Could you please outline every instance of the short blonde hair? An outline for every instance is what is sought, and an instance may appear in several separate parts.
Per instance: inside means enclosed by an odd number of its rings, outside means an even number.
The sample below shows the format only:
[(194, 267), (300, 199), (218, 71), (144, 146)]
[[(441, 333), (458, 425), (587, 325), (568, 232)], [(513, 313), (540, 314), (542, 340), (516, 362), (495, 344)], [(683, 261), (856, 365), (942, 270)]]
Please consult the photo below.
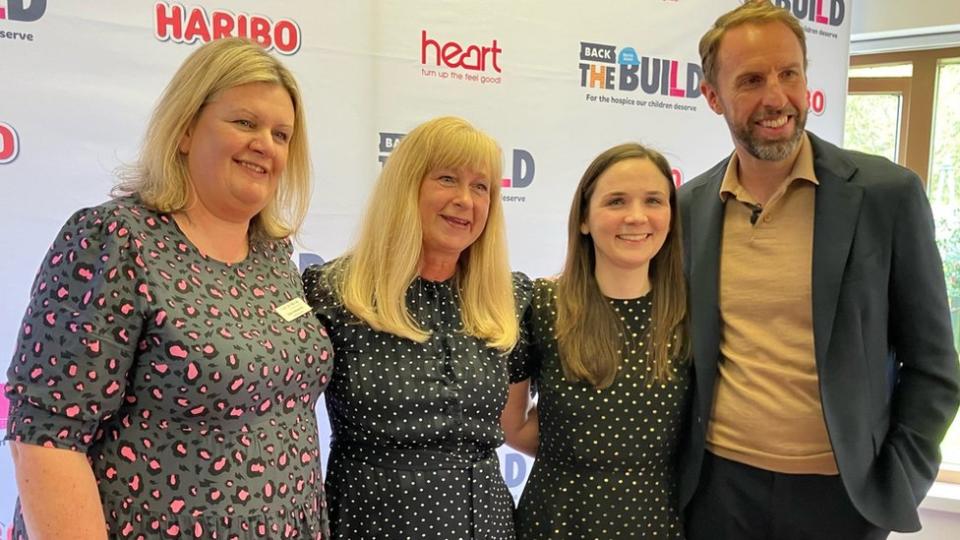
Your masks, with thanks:
[(751, 0), (720, 16), (713, 25), (702, 37), (699, 43), (699, 51), (701, 59), (701, 65), (706, 82), (712, 85), (716, 85), (717, 65), (716, 55), (723, 37), (728, 30), (747, 24), (754, 24), (759, 25), (777, 22), (783, 23), (792, 31), (799, 41), (803, 53), (804, 65), (804, 71), (807, 67), (807, 50), (804, 31), (799, 22), (788, 10), (774, 6), (769, 0)]
[(440, 117), (421, 124), (404, 137), (386, 162), (371, 196), (357, 242), (350, 252), (337, 287), (346, 308), (373, 328), (419, 342), (427, 341), (429, 333), (420, 327), (406, 307), (406, 290), (418, 274), (423, 238), (419, 206), (420, 185), (428, 172), (441, 168), (467, 167), (485, 175), (490, 182), (490, 204), (486, 224), (478, 239), (461, 253), (455, 278), (460, 294), (460, 307), (465, 333), (482, 339), (491, 347), (509, 351), (518, 341), (519, 330), (513, 298), (512, 282), (507, 257), (504, 220), (500, 191), (502, 154), (497, 142), (461, 118)]
[(119, 170), (121, 182), (114, 190), (114, 195), (137, 194), (146, 205), (163, 212), (175, 212), (185, 209), (189, 202), (190, 182), (186, 159), (179, 149), (181, 137), (194, 123), (205, 105), (211, 101), (222, 91), (245, 84), (266, 82), (282, 86), (290, 96), (294, 108), (295, 118), (289, 145), (287, 164), (273, 200), (251, 221), (251, 235), (263, 238), (282, 238), (295, 234), (304, 220), (309, 202), (311, 176), (304, 109), (298, 84), (290, 71), (279, 61), (254, 42), (238, 38), (228, 38), (211, 42), (200, 47), (185, 60), (166, 87), (151, 116), (138, 161)]

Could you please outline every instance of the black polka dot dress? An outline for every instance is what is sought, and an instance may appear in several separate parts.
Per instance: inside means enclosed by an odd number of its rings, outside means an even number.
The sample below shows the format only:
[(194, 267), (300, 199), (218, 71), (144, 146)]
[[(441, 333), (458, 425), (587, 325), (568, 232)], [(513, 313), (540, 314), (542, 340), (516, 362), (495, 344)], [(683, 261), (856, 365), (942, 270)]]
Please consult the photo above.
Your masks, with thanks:
[[(504, 442), (499, 420), (508, 389), (509, 358), (462, 332), (458, 293), (453, 281), (433, 282), (417, 277), (407, 291), (407, 308), (420, 325), (433, 335), (423, 344), (372, 329), (344, 309), (331, 284), (339, 266), (337, 260), (322, 267), (310, 267), (303, 276), (309, 302), (330, 333), (338, 359), (327, 394), (327, 407), (332, 428), (332, 442), (327, 471), (327, 489), (333, 538), (347, 539), (479, 539), (498, 540), (513, 539), (513, 501), (501, 474), (496, 448)], [(520, 310), (529, 303), (530, 281), (517, 274), (514, 286)]]
[(511, 380), (515, 382), (530, 378), (538, 392), (539, 452), (517, 510), (517, 539), (581, 539), (684, 538), (677, 503), (676, 451), (689, 385), (688, 369), (678, 366), (674, 368), (675, 380), (664, 384), (648, 381), (652, 367), (643, 344), (651, 324), (650, 296), (627, 300), (609, 300), (635, 342), (623, 351), (621, 367), (612, 386), (598, 390), (586, 383), (567, 383), (563, 377), (555, 337), (555, 283), (547, 280), (535, 281), (533, 301), (524, 324), (530, 342), (526, 364), (512, 364)]
[[(96, 477), (110, 538), (299, 539), (328, 538), (315, 405), (332, 372), (333, 353), (325, 331), (309, 313), (287, 321), (276, 309), (302, 297), (302, 285), (287, 241), (254, 242), (245, 261), (227, 265), (204, 256), (189, 242), (169, 215), (155, 212), (129, 197), (77, 212), (60, 231), (38, 273), (8, 373), (6, 393), (11, 402), (7, 439), (86, 453)], [(11, 536), (19, 540), (28, 537), (18, 505)]]

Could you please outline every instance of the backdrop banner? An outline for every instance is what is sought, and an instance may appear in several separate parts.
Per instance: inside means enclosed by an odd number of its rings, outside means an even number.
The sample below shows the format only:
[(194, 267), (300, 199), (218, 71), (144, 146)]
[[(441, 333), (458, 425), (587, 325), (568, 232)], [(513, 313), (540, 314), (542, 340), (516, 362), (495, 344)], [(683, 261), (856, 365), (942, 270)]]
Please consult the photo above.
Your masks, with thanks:
[[(74, 210), (107, 200), (117, 166), (134, 160), (154, 103), (180, 63), (202, 43), (224, 36), (250, 36), (279, 56), (295, 72), (303, 88), (314, 174), (312, 205), (295, 256), (300, 266), (337, 257), (351, 244), (370, 189), (383, 163), (403, 134), (425, 120), (440, 115), (461, 115), (494, 136), (504, 149), (503, 191), (512, 267), (534, 277), (556, 274), (563, 261), (569, 201), (579, 177), (593, 157), (609, 146), (634, 140), (661, 150), (671, 162), (676, 183), (693, 178), (733, 150), (725, 121), (710, 110), (698, 89), (702, 77), (697, 41), (719, 14), (738, 5), (738, 0), (609, 0), (604, 2), (399, 0), (219, 0), (74, 2), (59, 0), (0, 0), (0, 184), (4, 205), (0, 217), (0, 361), (3, 380), (35, 273), (56, 232)], [(851, 0), (778, 0), (800, 19), (808, 40), (809, 128), (833, 143), (841, 143), (849, 45)], [(9, 453), (0, 450), (0, 537), (6, 537), (17, 493)], [(533, 462), (506, 447), (501, 450), (504, 477), (518, 498)], [(320, 403), (322, 448), (326, 458), (328, 429)], [(0, 435), (5, 430), (8, 404), (0, 397)]]

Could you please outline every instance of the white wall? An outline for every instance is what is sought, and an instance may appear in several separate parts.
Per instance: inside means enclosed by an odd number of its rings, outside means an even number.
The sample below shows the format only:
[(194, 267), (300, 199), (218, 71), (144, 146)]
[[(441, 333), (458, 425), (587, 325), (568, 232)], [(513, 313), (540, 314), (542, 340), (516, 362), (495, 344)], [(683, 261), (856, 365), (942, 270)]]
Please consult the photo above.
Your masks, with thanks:
[[(472, 120), (499, 140), (505, 153), (503, 204), (510, 234), (511, 264), (532, 276), (551, 275), (562, 265), (566, 209), (581, 170), (603, 148), (636, 139), (662, 151), (670, 160), (678, 180), (691, 178), (731, 152), (726, 125), (706, 105), (698, 90), (697, 38), (720, 13), (737, 5), (737, 0), (559, 2), (552, 0), (457, 2), (446, 0), (176, 0), (88, 2), (0, 0), (0, 142), (0, 166), (2, 197), (0, 255), (0, 386), (36, 269), (61, 224), (74, 209), (102, 202), (113, 181), (110, 170), (133, 157), (154, 100), (185, 56), (224, 27), (252, 35), (256, 16), (302, 86), (315, 175), (310, 215), (304, 225), (298, 261), (335, 258), (348, 246), (368, 192), (395, 137), (430, 117), (452, 113)], [(809, 118), (811, 129), (828, 140), (841, 141), (850, 22), (849, 16), (838, 21), (804, 20), (810, 56), (824, 60), (810, 66), (811, 97), (821, 97)], [(9, 452), (0, 445), (0, 538), (7, 538), (16, 495)], [(508, 450), (502, 457), (507, 484), (518, 494), (530, 466), (519, 454)], [(641, 66), (655, 76), (656, 88), (625, 76)], [(0, 439), (6, 425), (6, 400), (0, 397)], [(284, 41), (281, 28), (294, 28), (297, 39)], [(440, 47), (465, 51), (441, 59)], [(322, 420), (321, 447), (327, 448)]]
[(856, 0), (851, 7), (851, 34), (858, 34), (901, 30), (960, 24), (960, 0)]

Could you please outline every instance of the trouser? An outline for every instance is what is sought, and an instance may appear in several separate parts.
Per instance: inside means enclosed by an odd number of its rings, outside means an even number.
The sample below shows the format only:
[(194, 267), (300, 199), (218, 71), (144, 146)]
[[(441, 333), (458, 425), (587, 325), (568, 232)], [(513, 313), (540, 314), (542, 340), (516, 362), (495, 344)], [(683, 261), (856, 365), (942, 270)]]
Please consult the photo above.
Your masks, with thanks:
[(868, 522), (854, 507), (846, 493), (839, 475), (785, 474), (764, 470), (722, 458), (706, 451), (697, 492), (685, 509), (687, 540), (882, 540), (888, 537), (889, 531), (883, 530)]

